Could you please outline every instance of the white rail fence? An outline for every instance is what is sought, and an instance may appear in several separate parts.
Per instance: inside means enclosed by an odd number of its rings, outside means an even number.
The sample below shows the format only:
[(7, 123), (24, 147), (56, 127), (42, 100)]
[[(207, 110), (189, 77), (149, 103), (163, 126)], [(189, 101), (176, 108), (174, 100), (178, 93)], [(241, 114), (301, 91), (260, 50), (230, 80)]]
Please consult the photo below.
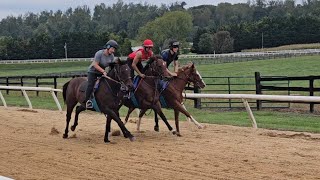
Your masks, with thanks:
[[(55, 92), (62, 92), (62, 90), (60, 89), (55, 89), (47, 87), (34, 87), (16, 86), (0, 86), (0, 91), (1, 90), (4, 89), (15, 90), (21, 90), (28, 104), (30, 109), (32, 109), (33, 108), (30, 100), (28, 96), (26, 91), (41, 91), (50, 92), (60, 112), (62, 111), (62, 109), (57, 97), (55, 94)], [(7, 105), (3, 95), (2, 95), (1, 91), (0, 92), (0, 96), (1, 100), (3, 103), (4, 107), (7, 107)]]
[(320, 103), (320, 97), (318, 96), (294, 96), (274, 95), (265, 95), (245, 94), (201, 94), (187, 93), (182, 95), (186, 98), (202, 98), (223, 99), (241, 99), (248, 113), (250, 119), (252, 123), (253, 128), (257, 128), (257, 124), (255, 118), (249, 105), (248, 100), (266, 100), (275, 101), (296, 102), (311, 102)]
[[(211, 59), (218, 58), (237, 57), (241, 58), (246, 57), (259, 57), (272, 56), (287, 55), (291, 55), (298, 56), (305, 55), (320, 54), (320, 49), (302, 49), (300, 50), (291, 50), (273, 51), (253, 52), (238, 52), (234, 53), (218, 54), (203, 54), (187, 55), (183, 54), (179, 55), (179, 59), (192, 58), (198, 59), (203, 58), (213, 58)], [(31, 63), (46, 63), (65, 62), (86, 61), (92, 61), (93, 57), (89, 58), (77, 58), (57, 59), (42, 59), (22, 60), (0, 60), (0, 64), (10, 64)], [(124, 60), (128, 57), (120, 57), (120, 59)]]
[[(252, 124), (253, 128), (257, 128), (257, 124), (255, 118), (249, 105), (248, 100), (267, 100), (274, 101), (297, 102), (309, 102), (320, 103), (320, 96), (295, 96), (273, 95), (266, 95), (244, 94), (201, 94), (187, 93), (182, 95), (186, 98), (200, 98), (223, 99), (241, 99), (248, 114)], [(30, 100), (26, 92), (27, 91), (41, 91), (50, 92), (60, 112), (62, 111), (61, 105), (60, 104), (55, 93), (56, 92), (62, 92), (62, 90), (60, 89), (55, 89), (47, 87), (35, 87), (15, 86), (0, 86), (0, 89), (19, 90), (21, 90), (24, 96), (28, 103), (30, 109), (32, 109), (32, 105)], [(5, 100), (0, 90), (0, 94), (1, 102), (2, 100), (4, 106), (7, 107), (7, 105)]]

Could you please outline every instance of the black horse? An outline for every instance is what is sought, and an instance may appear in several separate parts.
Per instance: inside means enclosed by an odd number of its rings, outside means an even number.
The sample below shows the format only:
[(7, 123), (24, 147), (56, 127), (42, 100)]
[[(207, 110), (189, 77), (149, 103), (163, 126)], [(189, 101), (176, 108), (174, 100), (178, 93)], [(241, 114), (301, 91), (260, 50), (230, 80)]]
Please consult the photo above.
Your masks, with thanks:
[[(121, 63), (119, 60), (118, 63), (115, 63), (109, 72), (108, 77), (102, 77), (98, 88), (94, 94), (97, 104), (100, 110), (105, 116), (110, 117), (116, 121), (120, 128), (124, 136), (132, 141), (134, 140), (134, 136), (130, 133), (124, 125), (119, 116), (118, 107), (127, 91), (133, 89), (133, 84), (130, 75), (130, 69), (126, 63)], [(74, 131), (78, 124), (78, 117), (80, 112), (86, 110), (85, 105), (83, 102), (85, 98), (85, 94), (84, 90), (87, 82), (87, 78), (77, 77), (64, 84), (63, 89), (63, 96), (64, 100), (67, 105), (66, 124), (65, 133), (63, 134), (63, 138), (68, 138), (68, 130), (72, 112), (77, 103), (81, 103), (81, 105), (77, 106), (76, 109), (74, 124), (71, 128), (72, 131)], [(106, 120), (106, 127), (104, 139), (104, 143), (110, 142), (108, 138), (108, 134), (110, 133), (111, 121)]]

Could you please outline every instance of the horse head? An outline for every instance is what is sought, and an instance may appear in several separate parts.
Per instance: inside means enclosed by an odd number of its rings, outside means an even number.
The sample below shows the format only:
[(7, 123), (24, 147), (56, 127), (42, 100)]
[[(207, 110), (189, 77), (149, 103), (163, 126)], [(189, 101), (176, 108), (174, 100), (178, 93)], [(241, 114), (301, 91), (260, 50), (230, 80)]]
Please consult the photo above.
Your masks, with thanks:
[(188, 82), (192, 82), (196, 87), (204, 88), (206, 85), (197, 69), (196, 68), (194, 64), (195, 63), (190, 63), (192, 64), (189, 64), (181, 68), (178, 73), (184, 73), (186, 76)]
[(115, 62), (110, 64), (110, 70), (108, 74), (108, 76), (109, 76), (115, 80), (121, 85), (120, 90), (124, 92), (133, 91), (133, 83), (131, 77), (131, 71), (129, 67), (126, 62), (124, 62), (119, 59)]
[(146, 68), (145, 73), (147, 75), (156, 76), (161, 78), (165, 77), (169, 77), (170, 75), (167, 71), (167, 67), (165, 62), (160, 55), (155, 55), (157, 56), (152, 56), (149, 61), (145, 68)]

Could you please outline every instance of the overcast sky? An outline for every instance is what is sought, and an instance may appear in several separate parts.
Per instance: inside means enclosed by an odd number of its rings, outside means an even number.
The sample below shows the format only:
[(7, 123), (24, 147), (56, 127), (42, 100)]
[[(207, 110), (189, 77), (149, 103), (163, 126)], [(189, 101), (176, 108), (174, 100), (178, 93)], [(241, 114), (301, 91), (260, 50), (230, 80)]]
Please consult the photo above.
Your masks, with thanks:
[[(74, 8), (78, 6), (87, 5), (93, 10), (94, 6), (97, 4), (104, 3), (109, 6), (117, 2), (117, 0), (0, 0), (0, 20), (10, 15), (14, 16), (23, 15), (28, 12), (38, 13), (45, 10), (49, 11), (50, 10), (56, 11), (59, 10), (65, 11), (66, 9), (70, 7)], [(222, 2), (228, 2), (233, 4), (238, 3), (246, 3), (248, 0), (182, 0), (187, 3), (186, 8), (205, 4), (209, 4), (216, 5)], [(175, 2), (178, 0), (147, 0), (148, 4), (152, 4), (160, 6), (162, 3), (167, 5)], [(146, 0), (123, 0), (124, 3), (142, 3), (146, 2)], [(178, 2), (183, 2), (179, 0)]]

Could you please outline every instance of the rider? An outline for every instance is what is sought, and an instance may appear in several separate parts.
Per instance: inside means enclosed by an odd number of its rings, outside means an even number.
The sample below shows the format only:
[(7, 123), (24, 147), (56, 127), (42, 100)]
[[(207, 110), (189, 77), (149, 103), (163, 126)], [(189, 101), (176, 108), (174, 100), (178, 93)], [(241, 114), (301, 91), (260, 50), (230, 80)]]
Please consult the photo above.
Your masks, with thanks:
[(179, 42), (176, 40), (171, 40), (169, 43), (169, 49), (166, 49), (161, 52), (161, 55), (163, 59), (166, 63), (167, 67), (168, 68), (172, 61), (174, 62), (174, 72), (172, 72), (167, 69), (168, 71), (168, 73), (172, 76), (177, 76), (178, 68), (178, 58)]
[(118, 43), (114, 40), (110, 40), (104, 45), (104, 49), (102, 49), (96, 52), (94, 58), (93, 62), (91, 64), (88, 69), (88, 85), (86, 91), (86, 96), (84, 102), (85, 104), (86, 102), (86, 108), (93, 108), (93, 105), (91, 100), (90, 99), (94, 86), (95, 82), (97, 78), (103, 76), (107, 76), (107, 74), (105, 70), (105, 68), (109, 66), (110, 63), (114, 61), (114, 53), (118, 47)]
[(144, 78), (145, 76), (143, 71), (143, 67), (141, 62), (149, 60), (150, 57), (153, 56), (153, 50), (152, 52), (153, 44), (152, 40), (148, 39), (145, 39), (143, 43), (143, 47), (135, 51), (128, 55), (127, 62), (129, 66), (131, 69), (131, 76), (133, 79), (134, 75), (134, 71), (136, 71), (141, 78)]

